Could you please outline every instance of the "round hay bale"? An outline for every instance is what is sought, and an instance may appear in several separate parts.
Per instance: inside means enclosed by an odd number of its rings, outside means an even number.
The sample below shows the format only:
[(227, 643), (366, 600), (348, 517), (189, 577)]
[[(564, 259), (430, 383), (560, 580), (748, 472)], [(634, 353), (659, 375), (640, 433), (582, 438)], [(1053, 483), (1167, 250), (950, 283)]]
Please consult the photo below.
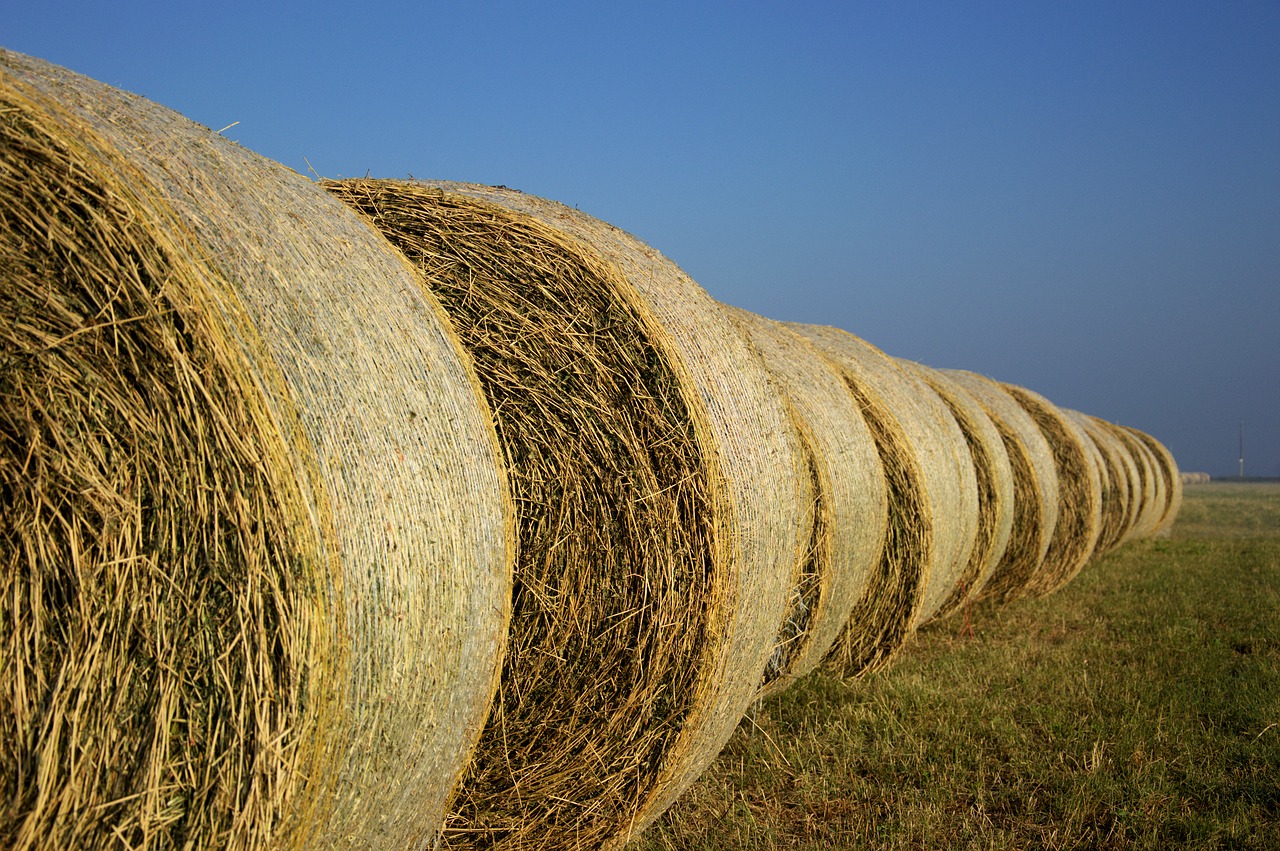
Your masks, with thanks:
[(991, 419), (1001, 436), (1010, 462), (1014, 480), (1013, 525), (1009, 541), (999, 562), (979, 594), (979, 599), (992, 599), (1007, 602), (1027, 593), (1044, 561), (1058, 518), (1060, 500), (1058, 477), (1052, 451), (1042, 432), (1027, 412), (997, 382), (971, 372), (946, 370), (944, 374), (972, 395)]
[(853, 335), (835, 328), (792, 324), (788, 326), (811, 341), (841, 369), (875, 439), (888, 484), (889, 524), (878, 570), (850, 618), (860, 628), (847, 630), (834, 649), (834, 661), (851, 675), (885, 665), (919, 624), (930, 619), (950, 596), (967, 562), (977, 534), (977, 483), (963, 434), (945, 405), (930, 388), (900, 367), (887, 354)]
[(349, 179), (323, 185), (362, 214), (410, 258), (423, 284), (441, 300), (474, 360), (505, 447), (518, 515), (518, 548), (511, 632), (498, 700), (443, 834), (446, 847), (556, 848), (615, 847), (653, 821), (718, 753), (756, 693), (789, 597), (802, 539), (797, 447), (785, 404), (745, 338), (710, 297), (661, 255), (622, 232), (562, 205), (509, 190), (464, 184)]
[(1113, 434), (1101, 426), (1097, 418), (1078, 412), (1064, 409), (1064, 413), (1073, 419), (1082, 429), (1089, 438), (1098, 454), (1101, 485), (1101, 523), (1097, 545), (1093, 557), (1100, 557), (1118, 546), (1127, 531), (1132, 510), (1132, 501), (1130, 483), (1136, 474), (1136, 469), (1131, 469), (1132, 462), (1126, 449)]
[(1166, 501), (1163, 479), (1158, 469), (1158, 462), (1148, 445), (1126, 427), (1103, 421), (1103, 426), (1123, 444), (1135, 464), (1138, 474), (1137, 484), (1134, 489), (1138, 496), (1129, 528), (1124, 540), (1144, 538), (1153, 534), (1163, 512), (1163, 507)]
[(1088, 561), (1097, 543), (1101, 522), (1100, 478), (1095, 458), (1089, 450), (1090, 443), (1082, 430), (1045, 397), (1026, 388), (1004, 383), (1003, 388), (1021, 404), (1044, 434), (1052, 450), (1059, 481), (1060, 510), (1048, 551), (1031, 590), (1041, 594), (1052, 593), (1074, 578)]
[(934, 618), (946, 617), (979, 595), (1002, 558), (1011, 536), (1014, 518), (1014, 491), (1013, 470), (1001, 434), (975, 397), (947, 374), (911, 361), (898, 359), (898, 363), (929, 385), (950, 409), (968, 445), (976, 477), (978, 500), (978, 528), (971, 556), (952, 593), (939, 609)]
[(405, 261), (353, 214), (308, 181), (152, 103), (26, 56), (0, 52), (0, 464), (0, 637), (7, 662), (0, 692), (0, 844), (7, 848), (420, 847), (437, 831), (491, 704), (505, 635), (511, 571), (506, 489), (497, 440), (472, 371), (436, 302), (419, 291)]
[(889, 517), (885, 478), (874, 439), (838, 368), (811, 344), (786, 326), (749, 312), (726, 306), (731, 316), (749, 334), (771, 375), (781, 386), (797, 416), (800, 432), (809, 446), (810, 474), (814, 494), (815, 520), (813, 538), (779, 636), (778, 645), (767, 669), (763, 694), (775, 693), (816, 667), (845, 629), (856, 631), (865, 627), (851, 613), (868, 589), (872, 572), (878, 564)]
[(1132, 427), (1122, 427), (1137, 437), (1148, 448), (1155, 462), (1157, 471), (1163, 484), (1163, 498), (1151, 534), (1166, 534), (1172, 526), (1180, 510), (1183, 498), (1181, 477), (1175, 460), (1171, 452), (1159, 441), (1149, 434)]

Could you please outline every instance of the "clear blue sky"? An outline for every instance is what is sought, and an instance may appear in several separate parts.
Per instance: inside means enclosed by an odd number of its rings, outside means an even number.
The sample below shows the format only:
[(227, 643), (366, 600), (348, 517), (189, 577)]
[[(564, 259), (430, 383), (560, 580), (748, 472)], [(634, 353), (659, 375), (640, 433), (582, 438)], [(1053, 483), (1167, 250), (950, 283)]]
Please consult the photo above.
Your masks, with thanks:
[(1280, 4), (1270, 0), (1015, 2), (647, 3), (575, 2), (330, 3), (104, 3), (5, 0), (0, 43), (151, 98), (215, 129), (272, 159), (325, 176), (427, 177), (502, 184), (567, 203), (631, 231), (675, 260), (717, 298), (776, 319), (838, 325), (894, 354), (938, 366), (970, 369), (1038, 390), (1057, 403), (1147, 430), (1171, 447), (1183, 469), (1233, 474), (1243, 420), (1247, 474), (1280, 476)]

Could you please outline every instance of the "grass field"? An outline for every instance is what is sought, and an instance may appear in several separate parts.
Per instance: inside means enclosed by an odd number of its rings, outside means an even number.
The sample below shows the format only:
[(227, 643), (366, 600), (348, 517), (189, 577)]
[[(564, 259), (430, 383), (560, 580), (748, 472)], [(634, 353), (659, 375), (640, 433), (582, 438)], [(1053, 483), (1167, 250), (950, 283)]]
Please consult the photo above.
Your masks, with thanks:
[(922, 633), (890, 670), (852, 683), (817, 674), (752, 711), (713, 766), (634, 847), (638, 849), (1160, 849), (1179, 848), (1280, 849), (1280, 484), (1209, 484), (1186, 487), (1185, 506), (1169, 538), (1133, 542), (1089, 566), (1073, 583), (1053, 596), (1000, 607), (978, 606)]

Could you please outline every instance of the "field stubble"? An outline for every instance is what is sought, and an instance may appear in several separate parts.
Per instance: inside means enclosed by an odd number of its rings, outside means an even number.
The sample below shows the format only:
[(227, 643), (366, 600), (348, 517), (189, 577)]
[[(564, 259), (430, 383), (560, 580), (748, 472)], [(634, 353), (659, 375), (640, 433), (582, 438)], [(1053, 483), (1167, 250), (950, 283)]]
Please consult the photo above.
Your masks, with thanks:
[(1179, 520), (1167, 537), (1129, 543), (1092, 565), (1056, 595), (1004, 605), (983, 604), (923, 630), (895, 666), (859, 681), (843, 682), (820, 671), (752, 709), (712, 768), (634, 847), (638, 849), (838, 849), (1177, 848), (1270, 849), (1280, 847), (1280, 484), (1211, 484), (1188, 488)]

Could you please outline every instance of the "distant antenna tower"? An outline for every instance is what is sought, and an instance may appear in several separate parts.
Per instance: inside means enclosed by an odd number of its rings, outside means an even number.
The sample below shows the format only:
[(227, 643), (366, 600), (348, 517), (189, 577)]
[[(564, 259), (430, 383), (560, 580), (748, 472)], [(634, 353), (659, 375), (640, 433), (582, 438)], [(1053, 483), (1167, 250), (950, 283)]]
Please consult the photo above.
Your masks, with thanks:
[(1244, 427), (1243, 419), (1241, 419), (1239, 429), (1239, 476), (1242, 480), (1244, 477)]

